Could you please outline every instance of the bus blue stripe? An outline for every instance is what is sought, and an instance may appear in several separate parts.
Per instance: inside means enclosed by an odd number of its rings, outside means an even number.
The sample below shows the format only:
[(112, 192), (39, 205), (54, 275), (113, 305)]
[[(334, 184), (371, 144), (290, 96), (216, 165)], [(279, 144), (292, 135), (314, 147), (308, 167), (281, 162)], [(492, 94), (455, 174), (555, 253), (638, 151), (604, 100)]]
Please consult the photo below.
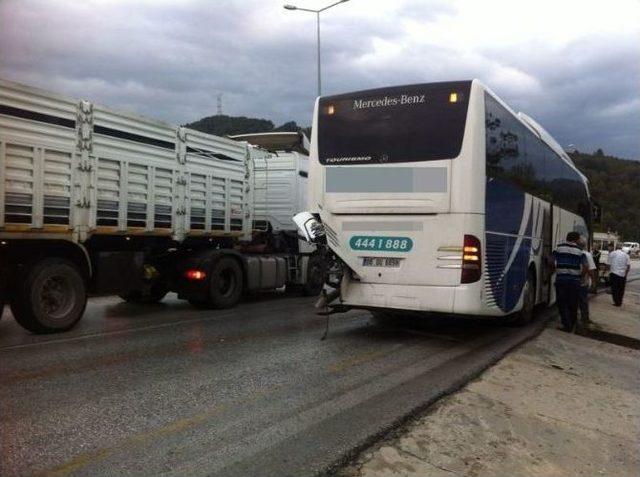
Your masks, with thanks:
[[(488, 179), (486, 193), (486, 206), (485, 225), (487, 232), (486, 239), (486, 278), (489, 282), (497, 306), (504, 312), (509, 312), (514, 309), (520, 299), (527, 275), (528, 264), (531, 251), (531, 238), (521, 238), (514, 259), (507, 270), (508, 261), (518, 242), (518, 233), (521, 228), (525, 213), (525, 193), (508, 183), (495, 179)], [(533, 214), (529, 214), (528, 221), (525, 228), (525, 234), (530, 236), (532, 230)], [(509, 235), (494, 235), (490, 232), (495, 232)]]

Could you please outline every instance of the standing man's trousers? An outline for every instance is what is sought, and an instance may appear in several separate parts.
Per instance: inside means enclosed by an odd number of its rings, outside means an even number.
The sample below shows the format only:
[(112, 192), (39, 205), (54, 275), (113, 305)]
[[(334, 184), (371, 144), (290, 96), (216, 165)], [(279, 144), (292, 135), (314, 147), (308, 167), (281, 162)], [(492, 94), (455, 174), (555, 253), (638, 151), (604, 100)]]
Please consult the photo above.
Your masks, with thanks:
[(577, 317), (579, 299), (580, 285), (579, 283), (556, 283), (556, 301), (560, 314), (562, 326), (567, 331), (573, 331)]
[(621, 306), (623, 299), (625, 289), (626, 281), (626, 277), (622, 277), (614, 273), (610, 273), (609, 277), (611, 288), (612, 293), (613, 301), (616, 306)]

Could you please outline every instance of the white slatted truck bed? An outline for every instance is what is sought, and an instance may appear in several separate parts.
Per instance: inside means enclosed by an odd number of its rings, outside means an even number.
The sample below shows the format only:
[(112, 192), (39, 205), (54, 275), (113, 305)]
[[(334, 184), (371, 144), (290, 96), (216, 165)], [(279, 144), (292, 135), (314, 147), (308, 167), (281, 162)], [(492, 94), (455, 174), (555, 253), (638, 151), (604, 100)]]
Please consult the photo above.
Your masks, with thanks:
[(322, 281), (310, 276), (309, 260), (315, 260), (314, 250), (300, 250), (298, 238), (288, 230), (254, 230), (254, 160), (268, 161), (269, 153), (240, 142), (121, 112), (0, 79), (0, 305), (7, 300), (17, 321), (30, 331), (41, 333), (69, 330), (82, 316), (89, 293), (116, 294), (131, 302), (158, 302), (171, 290), (196, 305), (223, 309), (235, 305), (244, 291), (273, 289), (288, 285), (304, 286), (311, 294), (320, 290)]

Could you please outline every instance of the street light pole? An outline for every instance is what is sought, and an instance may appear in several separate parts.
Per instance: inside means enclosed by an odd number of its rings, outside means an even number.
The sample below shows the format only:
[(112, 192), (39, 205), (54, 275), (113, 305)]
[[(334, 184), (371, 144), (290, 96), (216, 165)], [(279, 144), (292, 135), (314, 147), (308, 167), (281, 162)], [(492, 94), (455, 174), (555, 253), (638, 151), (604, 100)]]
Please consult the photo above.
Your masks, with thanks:
[(320, 31), (320, 13), (319, 10), (316, 14), (317, 18), (317, 91), (318, 89), (317, 96), (320, 97), (321, 95), (321, 54)]
[(318, 96), (321, 96), (321, 50), (320, 27), (320, 13), (326, 10), (339, 4), (347, 2), (349, 0), (341, 0), (323, 8), (316, 10), (298, 7), (294, 5), (289, 4), (285, 4), (284, 8), (288, 10), (297, 10), (315, 13), (317, 20), (317, 84)]

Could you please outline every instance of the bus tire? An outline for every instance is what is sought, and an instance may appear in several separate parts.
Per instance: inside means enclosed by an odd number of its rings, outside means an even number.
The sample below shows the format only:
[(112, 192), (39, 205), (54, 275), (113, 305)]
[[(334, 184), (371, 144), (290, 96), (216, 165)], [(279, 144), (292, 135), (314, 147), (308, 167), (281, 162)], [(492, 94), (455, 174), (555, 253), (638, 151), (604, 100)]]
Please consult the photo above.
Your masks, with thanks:
[(323, 288), (325, 279), (325, 264), (320, 255), (314, 254), (309, 257), (309, 261), (307, 265), (307, 271), (303, 286), (301, 291), (304, 296), (316, 296), (320, 294)]
[(41, 334), (61, 332), (69, 330), (81, 319), (87, 304), (87, 293), (85, 281), (80, 270), (73, 262), (60, 258), (48, 258), (31, 264), (19, 277), (15, 286), (10, 304), (12, 312), (17, 322), (23, 327), (31, 332)]
[(241, 266), (235, 258), (227, 256), (223, 256), (214, 263), (210, 270), (209, 297), (210, 307), (218, 309), (223, 309), (230, 308), (236, 305), (240, 299), (243, 291), (243, 272)]
[(535, 273), (530, 269), (523, 290), (523, 302), (522, 309), (517, 313), (513, 323), (519, 326), (523, 326), (529, 323), (533, 320), (534, 315), (536, 288)]

